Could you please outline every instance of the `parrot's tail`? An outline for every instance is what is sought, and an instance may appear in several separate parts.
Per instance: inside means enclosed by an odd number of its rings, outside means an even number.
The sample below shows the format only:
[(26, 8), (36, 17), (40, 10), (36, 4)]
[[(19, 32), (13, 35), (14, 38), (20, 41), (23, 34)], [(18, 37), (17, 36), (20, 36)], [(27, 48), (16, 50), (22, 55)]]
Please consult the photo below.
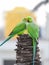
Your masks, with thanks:
[(0, 45), (1, 46), (5, 43), (10, 39), (13, 37), (11, 36), (10, 36), (1, 44)]

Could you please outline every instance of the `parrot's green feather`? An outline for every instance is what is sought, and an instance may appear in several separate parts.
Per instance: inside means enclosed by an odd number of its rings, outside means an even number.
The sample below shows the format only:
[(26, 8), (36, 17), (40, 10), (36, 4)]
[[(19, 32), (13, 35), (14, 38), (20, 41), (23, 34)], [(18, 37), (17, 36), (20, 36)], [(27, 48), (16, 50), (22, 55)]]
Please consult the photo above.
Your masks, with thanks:
[(10, 36), (11, 35), (18, 34), (19, 32), (19, 35), (21, 31), (22, 32), (25, 28), (26, 30), (26, 26), (25, 22), (22, 22), (16, 26), (9, 35)]
[(20, 35), (24, 34), (24, 30), (20, 32), (16, 35)]
[(38, 39), (39, 35), (39, 28), (32, 23), (28, 23), (27, 26), (27, 28), (29, 35), (32, 35), (30, 36), (36, 39)]
[(37, 44), (35, 39), (33, 39), (33, 65), (35, 65), (34, 60), (35, 62), (36, 52), (36, 48)]
[(33, 40), (32, 44), (33, 48), (33, 65), (35, 65), (34, 60), (35, 60), (36, 52), (36, 41), (34, 40), (37, 40), (39, 36), (39, 29), (37, 25), (32, 22), (33, 23), (27, 23), (26, 26), (27, 24), (27, 29), (28, 33)]

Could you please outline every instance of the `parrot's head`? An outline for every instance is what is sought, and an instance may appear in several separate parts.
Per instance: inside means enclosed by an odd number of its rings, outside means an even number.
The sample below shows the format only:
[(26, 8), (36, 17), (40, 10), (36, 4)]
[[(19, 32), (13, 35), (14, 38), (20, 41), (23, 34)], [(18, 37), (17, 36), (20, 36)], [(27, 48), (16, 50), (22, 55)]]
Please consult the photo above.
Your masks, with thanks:
[(29, 23), (31, 23), (33, 20), (31, 16), (28, 16), (24, 18), (23, 21), (25, 21)]

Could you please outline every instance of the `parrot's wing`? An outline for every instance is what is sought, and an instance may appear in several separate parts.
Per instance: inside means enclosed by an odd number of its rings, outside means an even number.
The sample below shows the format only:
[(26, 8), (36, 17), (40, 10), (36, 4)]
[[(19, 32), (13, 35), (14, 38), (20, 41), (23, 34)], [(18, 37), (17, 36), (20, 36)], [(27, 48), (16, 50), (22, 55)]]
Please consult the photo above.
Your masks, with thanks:
[(24, 34), (24, 30), (18, 33), (17, 34), (17, 35), (21, 35)]
[(35, 60), (36, 52), (36, 45), (37, 45), (35, 40), (37, 40), (39, 36), (39, 28), (33, 23), (28, 23), (27, 26), (27, 30), (29, 34), (33, 40), (32, 44), (33, 48), (33, 65), (35, 65), (34, 60)]
[(27, 26), (27, 30), (29, 34), (30, 35), (32, 35), (30, 36), (36, 39), (38, 39), (39, 35), (39, 28), (36, 24), (30, 23), (28, 23)]
[(10, 36), (11, 35), (18, 34), (22, 34), (23, 32), (22, 31), (26, 28), (26, 24), (23, 22), (21, 22), (21, 23), (15, 26), (15, 27), (9, 35)]

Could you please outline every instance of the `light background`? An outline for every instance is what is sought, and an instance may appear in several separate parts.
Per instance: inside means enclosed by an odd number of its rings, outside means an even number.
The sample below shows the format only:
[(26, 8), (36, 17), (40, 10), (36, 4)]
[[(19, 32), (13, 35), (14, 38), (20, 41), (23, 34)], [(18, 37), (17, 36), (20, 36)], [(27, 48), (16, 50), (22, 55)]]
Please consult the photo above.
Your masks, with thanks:
[[(37, 4), (41, 1), (43, 0), (0, 0), (0, 30), (3, 30), (4, 30), (5, 26), (5, 18), (4, 18), (5, 16), (5, 12), (8, 11), (9, 11), (18, 6), (22, 6), (27, 8), (31, 10), (35, 7), (33, 6), (37, 6), (35, 5)], [(9, 59), (7, 60), (14, 59), (14, 61), (16, 57), (15, 56), (15, 52), (14, 51), (16, 42), (15, 41), (17, 40), (11, 40), (5, 44), (1, 47), (0, 48), (0, 65), (3, 65), (4, 60), (6, 60)], [(49, 65), (49, 40), (45, 40), (41, 39), (39, 41), (40, 52), (42, 63), (42, 65)], [(39, 10), (35, 12), (35, 13), (37, 17), (37, 24), (42, 27), (45, 27), (46, 23), (45, 25), (46, 21), (46, 13), (49, 13), (49, 3), (45, 5), (43, 5), (38, 9)], [(0, 40), (0, 43), (4, 42), (2, 41), (4, 40)], [(0, 32), (1, 32), (2, 31), (0, 31)], [(1, 35), (1, 34), (0, 33), (0, 35)], [(46, 35), (45, 34), (45, 36), (46, 36)], [(0, 39), (1, 39), (1, 38), (0, 37)], [(13, 43), (14, 43), (14, 44), (13, 45)]]
[[(5, 12), (8, 11), (9, 11), (18, 6), (26, 7), (27, 8), (31, 10), (40, 2), (44, 0), (30, 0), (32, 1), (28, 0), (0, 0), (0, 28), (4, 28), (5, 24), (5, 18), (4, 20)], [(45, 9), (49, 10), (49, 7), (48, 7), (44, 5), (39, 9), (41, 10), (38, 10), (38, 14), (37, 19), (38, 17), (38, 24), (42, 25), (40, 26), (45, 26), (42, 24), (46, 24), (43, 22), (39, 22), (41, 19), (42, 17), (43, 19), (42, 20), (46, 18), (41, 16), (43, 15), (44, 17), (45, 15), (45, 11), (44, 13)], [(42, 13), (43, 14), (40, 13), (41, 11)], [(40, 14), (40, 17), (39, 16)]]

